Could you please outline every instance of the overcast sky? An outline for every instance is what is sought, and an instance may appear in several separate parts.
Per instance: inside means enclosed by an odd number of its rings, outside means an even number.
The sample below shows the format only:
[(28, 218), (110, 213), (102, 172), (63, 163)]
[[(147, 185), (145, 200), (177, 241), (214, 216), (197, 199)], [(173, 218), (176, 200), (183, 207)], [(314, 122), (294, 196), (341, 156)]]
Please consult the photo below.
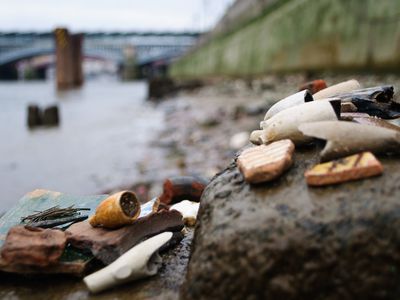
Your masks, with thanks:
[(37, 31), (51, 30), (57, 26), (65, 26), (75, 31), (84, 30), (88, 31), (103, 30), (109, 31), (116, 30), (198, 30), (210, 28), (219, 19), (227, 7), (234, 0), (0, 0), (0, 31)]

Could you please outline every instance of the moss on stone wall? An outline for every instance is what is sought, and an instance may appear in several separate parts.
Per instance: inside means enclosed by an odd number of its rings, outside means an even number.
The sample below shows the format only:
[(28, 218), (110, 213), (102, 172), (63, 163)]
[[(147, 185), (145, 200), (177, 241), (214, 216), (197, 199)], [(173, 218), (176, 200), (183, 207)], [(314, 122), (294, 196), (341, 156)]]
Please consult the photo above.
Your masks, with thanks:
[(301, 70), (352, 69), (362, 69), (371, 68), (396, 70), (400, 65), (400, 1), (396, 0), (287, 0), (272, 10), (266, 11), (255, 19), (226, 34), (213, 39), (203, 46), (191, 52), (173, 65), (170, 72), (171, 76), (181, 78), (215, 76), (245, 76), (262, 74), (270, 72), (285, 72)]

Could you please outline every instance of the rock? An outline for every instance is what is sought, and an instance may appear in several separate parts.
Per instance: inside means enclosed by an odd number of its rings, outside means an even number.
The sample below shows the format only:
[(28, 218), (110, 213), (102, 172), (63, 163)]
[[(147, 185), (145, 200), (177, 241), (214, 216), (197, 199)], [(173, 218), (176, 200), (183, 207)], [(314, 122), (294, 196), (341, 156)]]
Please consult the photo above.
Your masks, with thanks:
[(38, 105), (29, 105), (27, 111), (27, 124), (29, 128), (33, 128), (42, 125), (42, 113)]
[(111, 230), (100, 228), (94, 228), (86, 221), (74, 224), (67, 229), (68, 242), (72, 244), (75, 248), (90, 250), (95, 257), (101, 260), (104, 264), (109, 264), (115, 260), (129, 249), (143, 240), (149, 237), (165, 231), (169, 231), (174, 232), (179, 231), (184, 227), (181, 214), (176, 211), (162, 211), (152, 214), (147, 217), (137, 219), (134, 224), (123, 227), (115, 230)]
[(230, 148), (234, 150), (238, 150), (242, 148), (247, 144), (249, 143), (249, 139), (250, 135), (248, 132), (239, 132), (232, 136), (229, 143)]
[(67, 239), (65, 233), (59, 230), (51, 229), (45, 229), (23, 226), (17, 226), (10, 229), (7, 235), (4, 246), (1, 251), (1, 256), (4, 262), (8, 265), (21, 265), (45, 267), (57, 263), (65, 248)]
[[(191, 256), (185, 281), (182, 290), (182, 299), (374, 299), (378, 298), (400, 299), (398, 284), (400, 278), (400, 234), (398, 229), (400, 225), (400, 204), (398, 197), (400, 190), (400, 160), (387, 157), (380, 158), (386, 172), (382, 176), (333, 186), (308, 189), (303, 176), (304, 172), (318, 161), (318, 149), (301, 148), (296, 150), (293, 167), (276, 181), (255, 186), (244, 183), (235, 162), (213, 179), (204, 192), (197, 221)], [(230, 189), (224, 198), (216, 198), (217, 194)]]
[(169, 78), (154, 78), (149, 81), (148, 86), (148, 95), (149, 99), (155, 100), (163, 98), (176, 92), (175, 84), (173, 80)]
[(44, 108), (43, 117), (43, 125), (48, 126), (58, 126), (59, 124), (59, 111), (58, 106), (54, 105), (55, 106), (50, 106), (45, 109)]

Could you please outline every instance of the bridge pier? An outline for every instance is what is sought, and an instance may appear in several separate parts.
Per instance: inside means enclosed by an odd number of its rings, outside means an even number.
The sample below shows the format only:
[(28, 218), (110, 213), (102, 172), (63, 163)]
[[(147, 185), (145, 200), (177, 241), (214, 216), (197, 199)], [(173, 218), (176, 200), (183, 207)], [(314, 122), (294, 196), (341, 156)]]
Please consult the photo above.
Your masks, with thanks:
[(57, 28), (54, 33), (56, 49), (56, 67), (57, 89), (66, 89), (78, 87), (83, 84), (82, 57), (82, 50), (83, 34), (75, 34), (73, 35), (69, 34), (68, 30), (64, 28)]

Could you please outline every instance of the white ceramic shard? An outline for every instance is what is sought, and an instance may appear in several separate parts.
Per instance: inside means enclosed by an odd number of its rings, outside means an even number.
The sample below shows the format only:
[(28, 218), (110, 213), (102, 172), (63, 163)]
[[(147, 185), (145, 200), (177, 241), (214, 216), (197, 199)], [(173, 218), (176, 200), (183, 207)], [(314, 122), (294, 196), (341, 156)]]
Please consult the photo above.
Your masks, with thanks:
[(299, 126), (299, 130), (304, 134), (311, 137), (327, 140), (327, 142), (324, 148), (321, 152), (321, 160), (326, 161), (365, 151), (370, 151), (374, 153), (391, 152), (400, 152), (400, 134), (398, 131), (382, 127), (370, 125), (363, 125), (352, 122), (340, 121), (327, 121), (323, 122), (304, 123)]
[(154, 213), (158, 211), (158, 208), (160, 204), (160, 199), (157, 197), (141, 205), (141, 209), (139, 217), (140, 218), (144, 217), (152, 213)]
[(173, 234), (172, 232), (164, 232), (148, 239), (135, 246), (125, 253), (112, 263), (104, 268), (94, 273), (87, 276), (83, 279), (89, 290), (93, 293), (97, 293), (126, 282), (154, 275), (157, 273), (161, 263), (161, 258), (158, 254), (158, 250), (172, 238)]
[(306, 103), (286, 109), (278, 113), (266, 121), (261, 122), (260, 126), (263, 130), (260, 138), (263, 144), (267, 144), (271, 142), (286, 139), (292, 140), (296, 145), (308, 142), (313, 139), (305, 135), (297, 128), (300, 124), (317, 121), (336, 120), (340, 117), (340, 100), (333, 100), (331, 101), (314, 101)]
[(200, 203), (187, 200), (184, 200), (180, 202), (175, 204), (170, 207), (170, 210), (176, 210), (182, 214), (185, 225), (190, 226), (194, 226), (196, 221)]
[(319, 100), (329, 98), (339, 94), (346, 93), (356, 90), (360, 89), (362, 87), (361, 86), (357, 80), (353, 79), (343, 82), (337, 84), (324, 89), (318, 92), (313, 95), (314, 100)]
[(267, 120), (281, 111), (291, 107), (299, 105), (304, 103), (313, 101), (313, 97), (309, 91), (307, 90), (303, 90), (299, 92), (298, 92), (283, 99), (275, 103), (267, 112), (263, 120)]

